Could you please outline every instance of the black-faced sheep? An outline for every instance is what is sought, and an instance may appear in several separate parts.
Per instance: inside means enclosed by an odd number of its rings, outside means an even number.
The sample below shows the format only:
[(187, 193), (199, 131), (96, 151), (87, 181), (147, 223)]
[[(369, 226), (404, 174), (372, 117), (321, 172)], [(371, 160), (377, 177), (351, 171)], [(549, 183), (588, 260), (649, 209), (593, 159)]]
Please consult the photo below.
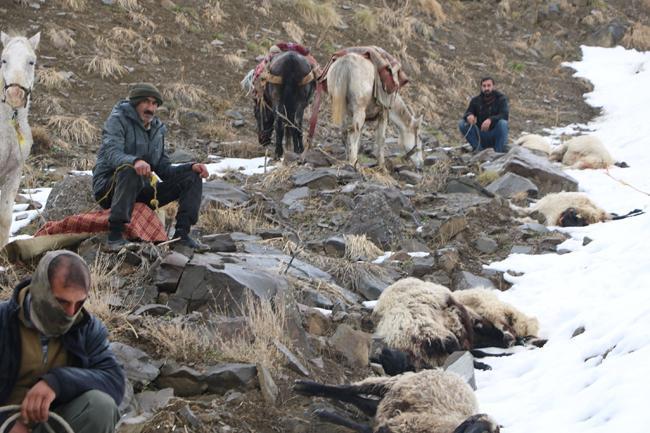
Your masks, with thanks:
[(586, 135), (573, 138), (556, 147), (550, 154), (549, 159), (553, 161), (560, 161), (565, 165), (569, 166), (576, 169), (593, 169), (606, 168), (614, 164), (614, 160), (601, 141), (595, 136)]
[[(383, 352), (376, 360), (380, 362), (388, 374), (394, 374), (408, 370), (419, 370), (443, 365), (448, 355), (457, 350), (467, 350), (485, 347), (497, 347), (506, 348), (528, 337), (537, 336), (538, 328), (536, 320), (528, 317), (513, 307), (501, 301), (488, 290), (473, 290), (464, 295), (460, 291), (452, 293), (447, 287), (413, 278), (407, 278), (398, 281), (384, 290), (376, 304), (374, 314), (378, 320), (375, 333), (382, 338), (390, 350)], [(406, 356), (401, 358), (394, 350), (405, 352)]]
[(526, 214), (530, 215), (537, 213), (543, 216), (543, 223), (550, 226), (575, 227), (606, 221), (612, 219), (611, 215), (596, 205), (588, 198), (586, 194), (577, 192), (561, 192), (546, 195), (531, 207), (525, 210)]
[(525, 134), (518, 138), (514, 143), (515, 145), (523, 147), (528, 149), (538, 154), (548, 157), (551, 152), (551, 146), (546, 138), (537, 134)]
[(331, 386), (308, 381), (298, 381), (293, 389), (302, 395), (328, 397), (353, 404), (369, 416), (374, 417), (374, 427), (349, 420), (336, 413), (322, 410), (315, 412), (320, 418), (360, 433), (497, 433), (501, 430), (496, 422), (487, 415), (478, 413), (478, 404), (474, 393), (461, 377), (453, 373), (435, 369), (389, 377), (374, 377), (349, 385)]

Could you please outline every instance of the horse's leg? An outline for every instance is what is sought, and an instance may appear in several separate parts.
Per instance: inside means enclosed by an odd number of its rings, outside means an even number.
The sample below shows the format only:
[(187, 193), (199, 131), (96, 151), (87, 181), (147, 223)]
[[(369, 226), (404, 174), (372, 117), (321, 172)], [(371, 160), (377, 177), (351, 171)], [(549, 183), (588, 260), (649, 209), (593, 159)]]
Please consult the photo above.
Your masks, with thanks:
[(284, 149), (283, 148), (283, 144), (285, 129), (285, 123), (283, 118), (283, 114), (276, 111), (275, 114), (275, 120), (276, 150), (275, 155), (278, 160), (283, 156)]
[(350, 164), (356, 167), (358, 163), (358, 156), (361, 134), (366, 115), (364, 110), (359, 110), (354, 112), (352, 120), (352, 123), (349, 134), (349, 160)]
[(303, 140), (302, 120), (304, 113), (304, 107), (300, 107), (296, 112), (295, 120), (294, 121), (296, 126), (293, 130), (293, 140), (294, 152), (300, 154), (304, 151)]
[(7, 183), (2, 188), (0, 192), (0, 248), (6, 245), (10, 232), (11, 227), (13, 206), (20, 182), (21, 171), (22, 167), (7, 174)]
[(377, 124), (375, 137), (376, 145), (377, 165), (378, 163), (379, 168), (385, 168), (385, 157), (384, 153), (385, 145), (385, 138), (387, 126), (388, 118), (388, 114), (386, 109), (382, 109), (379, 115)]

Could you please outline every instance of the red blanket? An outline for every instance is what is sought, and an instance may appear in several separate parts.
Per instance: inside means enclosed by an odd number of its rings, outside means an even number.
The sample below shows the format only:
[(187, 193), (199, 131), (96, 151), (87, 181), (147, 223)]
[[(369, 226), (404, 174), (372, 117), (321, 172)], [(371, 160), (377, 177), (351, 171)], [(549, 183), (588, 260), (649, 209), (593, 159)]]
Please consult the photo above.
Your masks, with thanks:
[[(38, 230), (34, 236), (39, 236), (66, 233), (95, 233), (108, 231), (108, 218), (111, 210), (104, 210), (88, 213), (70, 216), (58, 221), (50, 221)], [(135, 203), (132, 214), (131, 222), (125, 226), (125, 236), (129, 239), (138, 239), (149, 242), (162, 242), (168, 240), (166, 232), (162, 223), (153, 210), (143, 203)]]

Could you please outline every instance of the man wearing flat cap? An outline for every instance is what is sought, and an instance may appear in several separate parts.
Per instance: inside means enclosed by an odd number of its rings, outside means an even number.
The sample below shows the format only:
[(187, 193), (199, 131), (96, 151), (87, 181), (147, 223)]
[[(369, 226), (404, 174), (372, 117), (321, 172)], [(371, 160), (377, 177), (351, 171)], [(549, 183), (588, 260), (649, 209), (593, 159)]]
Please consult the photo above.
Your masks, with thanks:
[[(154, 113), (163, 103), (162, 95), (154, 85), (149, 83), (138, 83), (131, 87), (128, 99), (117, 102), (103, 127), (102, 141), (93, 173), (93, 191), (96, 199), (104, 209), (110, 208), (108, 246), (110, 250), (119, 250), (128, 242), (124, 237), (124, 225), (130, 222), (132, 210), (135, 202), (150, 204), (155, 195), (160, 207), (178, 199), (179, 205), (177, 214), (174, 238), (179, 238), (179, 243), (193, 249), (203, 249), (204, 245), (190, 237), (190, 227), (197, 223), (202, 191), (202, 179), (208, 176), (207, 166), (201, 163), (190, 163), (172, 166), (165, 149), (165, 139), (166, 127)], [(153, 171), (163, 182), (157, 182), (155, 191), (150, 181)]]
[(15, 422), (8, 431), (12, 433), (48, 432), (42, 423), (46, 422), (58, 432), (63, 430), (50, 416), (53, 411), (65, 420), (75, 433), (113, 433), (120, 416), (117, 408), (123, 398), (126, 383), (124, 372), (111, 350), (106, 327), (83, 307), (91, 287), (91, 274), (85, 261), (75, 253), (64, 250), (47, 252), (40, 261), (33, 275), (16, 286), (10, 300), (0, 303), (0, 406), (11, 405), (20, 406), (16, 414), (0, 413), (0, 424), (13, 421), (5, 419), (11, 416)]

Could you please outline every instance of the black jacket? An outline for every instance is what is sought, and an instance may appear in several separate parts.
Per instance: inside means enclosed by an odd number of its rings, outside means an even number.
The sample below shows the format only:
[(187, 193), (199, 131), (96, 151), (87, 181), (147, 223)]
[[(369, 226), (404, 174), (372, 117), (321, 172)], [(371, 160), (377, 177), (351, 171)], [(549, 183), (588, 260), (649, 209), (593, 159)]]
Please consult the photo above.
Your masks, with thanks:
[(145, 130), (144, 126), (132, 104), (127, 100), (122, 100), (114, 106), (108, 118), (104, 124), (102, 134), (102, 142), (98, 153), (96, 165), (93, 170), (93, 191), (96, 196), (101, 194), (109, 187), (113, 174), (118, 167), (124, 164), (134, 164), (137, 159), (141, 159), (150, 164), (151, 168), (163, 181), (182, 171), (191, 171), (192, 164), (185, 164), (173, 167), (164, 148), (164, 138), (167, 128), (157, 116), (153, 118), (149, 130)]
[(509, 118), (509, 109), (507, 96), (497, 91), (493, 91), (494, 99), (491, 103), (486, 103), (482, 94), (480, 94), (471, 99), (470, 103), (463, 117), (466, 121), (468, 115), (472, 114), (477, 117), (477, 125), (480, 127), (485, 120), (489, 118), (491, 119), (491, 124), (490, 129), (494, 128), (498, 120), (502, 119), (507, 121)]
[[(117, 362), (109, 346), (107, 330), (100, 320), (84, 311), (82, 320), (62, 336), (62, 345), (68, 352), (71, 366), (54, 368), (42, 377), (54, 391), (56, 395), (54, 406), (66, 403), (91, 389), (105, 392), (113, 398), (117, 405), (121, 403), (125, 388), (125, 376), (122, 368)], [(21, 289), (29, 285), (30, 279), (22, 282), (15, 288), (13, 297), (8, 301), (0, 303), (0, 405), (5, 405), (17, 381), (21, 359), (21, 346), (18, 295)]]

